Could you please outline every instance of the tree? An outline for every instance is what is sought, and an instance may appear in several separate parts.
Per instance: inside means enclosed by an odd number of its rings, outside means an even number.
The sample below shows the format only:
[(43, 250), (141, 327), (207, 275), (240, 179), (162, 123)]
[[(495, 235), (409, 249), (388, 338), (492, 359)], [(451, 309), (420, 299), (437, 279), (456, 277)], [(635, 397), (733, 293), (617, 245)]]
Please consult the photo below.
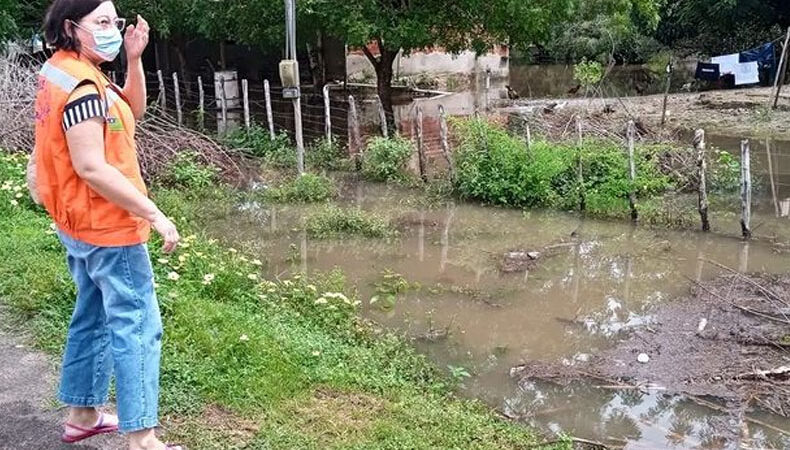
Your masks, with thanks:
[(583, 58), (595, 60), (605, 64), (615, 60), (619, 62), (632, 61), (644, 61), (651, 54), (658, 50), (659, 45), (652, 36), (660, 20), (660, 11), (664, 0), (574, 0), (571, 8), (570, 21), (559, 23), (553, 28), (551, 38), (545, 45), (546, 52), (553, 58), (575, 63)]
[(740, 51), (773, 39), (785, 32), (790, 23), (790, 3), (785, 0), (668, 0), (666, 7), (662, 9), (661, 22), (656, 35), (661, 42), (672, 47), (685, 48), (691, 53), (701, 52), (708, 54), (716, 54)]
[[(545, 38), (553, 21), (562, 19), (569, 11), (570, 0), (458, 0), (454, 1), (434, 0), (413, 1), (409, 0), (299, 0), (300, 21), (308, 20), (319, 24), (330, 33), (345, 39), (349, 45), (361, 47), (376, 71), (378, 92), (387, 111), (392, 112), (391, 89), (393, 74), (393, 63), (399, 51), (409, 52), (431, 46), (442, 46), (451, 51), (470, 49), (481, 52), (495, 44), (513, 43), (526, 44)], [(375, 48), (368, 47), (369, 43), (375, 43)]]

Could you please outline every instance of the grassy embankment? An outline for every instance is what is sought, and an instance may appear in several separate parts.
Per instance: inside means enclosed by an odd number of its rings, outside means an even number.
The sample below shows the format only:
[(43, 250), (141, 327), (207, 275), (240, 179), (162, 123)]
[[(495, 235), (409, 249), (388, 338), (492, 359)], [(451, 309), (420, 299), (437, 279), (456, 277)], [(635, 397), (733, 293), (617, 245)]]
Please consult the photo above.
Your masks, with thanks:
[[(528, 429), (501, 419), (478, 402), (459, 399), (453, 395), (453, 383), (400, 337), (356, 317), (357, 304), (339, 272), (280, 280), (262, 279), (258, 262), (205, 236), (192, 217), (208, 197), (233, 203), (237, 194), (229, 188), (207, 187), (189, 190), (154, 187), (152, 196), (176, 220), (185, 239), (181, 249), (174, 255), (161, 255), (157, 239), (150, 245), (166, 332), (163, 347), (161, 406), (167, 437), (195, 448), (491, 448), (525, 448), (536, 442), (536, 436)], [(65, 266), (64, 253), (45, 213), (29, 201), (24, 185), (24, 156), (0, 153), (0, 298), (19, 324), (31, 330), (38, 346), (56, 356), (61, 351), (75, 293)], [(206, 173), (187, 166), (175, 179), (197, 181)]]

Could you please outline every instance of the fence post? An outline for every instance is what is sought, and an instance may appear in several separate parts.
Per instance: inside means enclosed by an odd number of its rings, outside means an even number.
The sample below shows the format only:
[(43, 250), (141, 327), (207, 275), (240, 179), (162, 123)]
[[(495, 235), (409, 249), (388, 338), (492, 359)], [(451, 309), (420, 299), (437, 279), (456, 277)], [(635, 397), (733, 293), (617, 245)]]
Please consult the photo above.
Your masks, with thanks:
[(349, 152), (355, 158), (357, 171), (361, 169), (361, 149), (359, 121), (357, 111), (355, 100), (352, 94), (348, 96), (349, 107), (349, 117), (348, 121), (349, 143)]
[(577, 135), (578, 163), (578, 170), (579, 196), (580, 194), (579, 205), (580, 211), (584, 211), (586, 208), (584, 180), (583, 167), (583, 160), (582, 156), (583, 150), (583, 129), (581, 116), (576, 115)]
[(670, 60), (666, 67), (666, 85), (663, 99), (661, 123), (662, 128), (666, 122), (666, 118), (668, 102), (668, 98), (671, 86), (672, 72), (672, 63), (670, 57)]
[(448, 164), (448, 168), (451, 180), (455, 180), (455, 172), (453, 162), (450, 153), (448, 135), (448, 127), (446, 114), (443, 106), (439, 105), (440, 126), (441, 142), (441, 146), (442, 152)]
[(777, 108), (779, 98), (781, 90), (785, 77), (787, 65), (788, 51), (790, 44), (790, 27), (788, 27), (787, 32), (778, 68), (774, 81), (771, 97), (769, 103), (773, 109)]
[(638, 222), (638, 212), (636, 206), (636, 198), (635, 185), (636, 171), (634, 155), (635, 147), (635, 124), (633, 120), (629, 120), (627, 128), (627, 138), (629, 167), (629, 177), (631, 185), (629, 192), (629, 204), (631, 211), (631, 217), (634, 222)]
[(242, 88), (243, 104), (245, 127), (248, 131), (251, 125), (250, 114), (249, 102), (248, 83), (248, 79), (242, 79)]
[(710, 231), (710, 225), (708, 215), (708, 210), (709, 206), (708, 201), (706, 183), (706, 170), (707, 172), (705, 132), (702, 128), (695, 131), (694, 144), (697, 151), (697, 161), (699, 182), (698, 195), (698, 208), (701, 220), (702, 229), (705, 233)]
[(768, 138), (765, 143), (767, 156), (769, 179), (771, 186), (772, 198), (775, 209), (775, 214), (778, 219), (780, 216), (780, 211), (777, 192), (776, 185), (774, 177), (773, 164), (771, 152), (771, 140), (772, 139)]
[(325, 115), (325, 133), (328, 144), (332, 143), (331, 113), (331, 108), (329, 86), (328, 84), (323, 87), (323, 95)]
[(751, 217), (752, 187), (750, 164), (750, 144), (749, 140), (741, 140), (741, 193), (742, 213), (741, 222), (742, 234), (744, 239), (750, 239), (752, 236), (751, 225), (750, 227)]
[(530, 126), (529, 122), (525, 119), (526, 123), (526, 139), (527, 149), (530, 150), (532, 145), (531, 127)]
[(386, 113), (384, 109), (382, 101), (379, 95), (376, 96), (377, 101), (377, 105), (379, 114), (380, 125), (382, 134), (383, 137), (388, 138), (389, 134), (388, 130), (388, 126), (386, 117)]
[(223, 132), (226, 131), (227, 125), (227, 107), (225, 91), (225, 81), (223, 76), (219, 76), (219, 88), (221, 113), (222, 127)]
[(159, 100), (160, 109), (165, 113), (166, 107), (166, 96), (164, 80), (163, 75), (161, 70), (157, 70), (157, 75), (159, 87), (159, 96), (158, 100)]
[(489, 110), (489, 106), (490, 98), (489, 98), (491, 83), (491, 73), (490, 69), (486, 69), (485, 90), (485, 111), (488, 112)]
[(270, 138), (272, 141), (275, 140), (275, 134), (273, 117), (271, 97), (270, 86), (268, 80), (264, 80), (264, 87), (266, 108), (267, 120), (270, 134)]
[(416, 121), (416, 130), (418, 158), (420, 176), (423, 181), (427, 183), (427, 177), (425, 163), (425, 156), (423, 128), (423, 114), (421, 106), (417, 106)]
[(172, 76), (174, 87), (174, 92), (175, 104), (177, 115), (177, 123), (182, 126), (183, 120), (183, 115), (180, 96), (180, 88), (179, 83), (178, 76), (177, 72), (173, 72)]
[(199, 123), (198, 125), (200, 129), (204, 129), (205, 119), (205, 101), (204, 96), (205, 96), (202, 78), (201, 75), (197, 77), (199, 99), (198, 108), (198, 115), (199, 115), (198, 119)]

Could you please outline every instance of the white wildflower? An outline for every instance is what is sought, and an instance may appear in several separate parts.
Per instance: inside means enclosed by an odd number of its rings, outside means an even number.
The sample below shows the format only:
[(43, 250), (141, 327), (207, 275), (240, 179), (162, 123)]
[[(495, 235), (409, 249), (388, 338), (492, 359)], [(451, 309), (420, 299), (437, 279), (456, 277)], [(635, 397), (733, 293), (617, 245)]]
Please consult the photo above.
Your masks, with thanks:
[(167, 276), (168, 280), (175, 281), (179, 280), (180, 276), (177, 272), (171, 271)]
[(258, 275), (254, 273), (252, 273), (247, 275), (247, 278), (251, 280), (256, 281), (258, 280)]
[(211, 273), (207, 274), (205, 274), (203, 278), (203, 283), (204, 285), (208, 285), (212, 283), (215, 278), (215, 274)]
[(245, 334), (244, 334), (239, 337), (239, 340), (244, 342), (249, 341), (249, 337)]

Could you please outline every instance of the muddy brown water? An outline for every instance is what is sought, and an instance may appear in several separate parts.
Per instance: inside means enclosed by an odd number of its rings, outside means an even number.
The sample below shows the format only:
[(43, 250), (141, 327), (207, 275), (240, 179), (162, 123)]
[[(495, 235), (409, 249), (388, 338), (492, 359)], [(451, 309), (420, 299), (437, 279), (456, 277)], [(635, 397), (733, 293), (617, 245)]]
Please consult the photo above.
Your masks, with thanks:
[[(572, 365), (611, 345), (618, 336), (631, 328), (650, 325), (652, 309), (688, 292), (689, 278), (705, 280), (718, 276), (720, 270), (699, 261), (702, 256), (739, 270), (778, 273), (790, 271), (790, 258), (768, 241), (745, 243), (738, 239), (737, 216), (712, 216), (721, 229), (717, 234), (650, 229), (622, 223), (584, 219), (572, 214), (537, 211), (526, 212), (467, 204), (422, 207), (418, 194), (385, 186), (345, 181), (340, 202), (388, 217), (401, 227), (401, 237), (391, 241), (362, 239), (310, 240), (300, 224), (313, 207), (269, 206), (253, 203), (241, 204), (234, 214), (209, 224), (214, 233), (250, 250), (264, 260), (269, 277), (300, 271), (342, 269), (364, 302), (362, 314), (414, 338), (418, 348), (449, 373), (454, 370), (463, 381), (462, 391), (549, 433), (560, 432), (630, 448), (732, 448), (740, 444), (727, 440), (725, 431), (743, 424), (729, 423), (723, 413), (662, 392), (619, 391), (584, 382), (561, 387), (546, 383), (518, 383), (509, 376), (510, 368), (530, 360), (556, 360)], [(756, 411), (752, 415), (770, 427), (747, 426), (753, 448), (790, 448), (790, 438), (770, 426), (790, 432), (790, 420)], [(499, 264), (504, 253), (512, 249), (539, 250), (555, 245), (555, 251), (543, 255), (531, 272), (503, 273)], [(368, 304), (376, 292), (375, 285), (393, 279), (393, 273), (420, 287), (398, 295), (391, 308)], [(757, 210), (756, 217), (790, 241), (790, 221)]]

